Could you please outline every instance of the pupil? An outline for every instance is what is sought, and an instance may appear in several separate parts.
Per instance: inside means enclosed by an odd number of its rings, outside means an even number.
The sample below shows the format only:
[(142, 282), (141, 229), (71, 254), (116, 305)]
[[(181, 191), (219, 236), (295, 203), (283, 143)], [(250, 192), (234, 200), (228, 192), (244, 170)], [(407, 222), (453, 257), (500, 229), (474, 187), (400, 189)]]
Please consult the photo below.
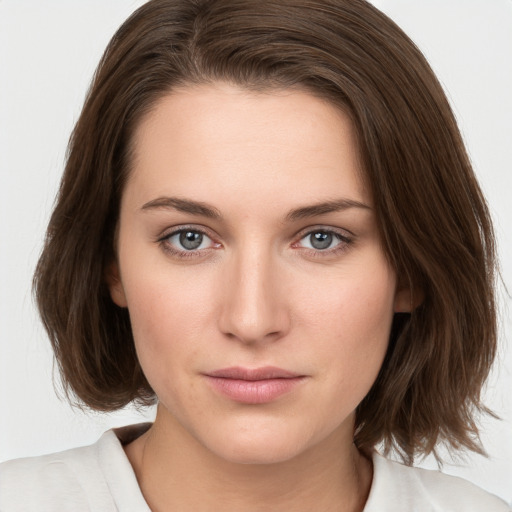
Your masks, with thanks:
[(185, 249), (189, 250), (193, 250), (198, 248), (202, 244), (203, 235), (200, 233), (190, 231), (186, 231), (181, 233), (179, 239), (180, 239), (180, 243)]
[(333, 236), (331, 233), (318, 232), (311, 235), (311, 245), (316, 249), (326, 249), (331, 245)]

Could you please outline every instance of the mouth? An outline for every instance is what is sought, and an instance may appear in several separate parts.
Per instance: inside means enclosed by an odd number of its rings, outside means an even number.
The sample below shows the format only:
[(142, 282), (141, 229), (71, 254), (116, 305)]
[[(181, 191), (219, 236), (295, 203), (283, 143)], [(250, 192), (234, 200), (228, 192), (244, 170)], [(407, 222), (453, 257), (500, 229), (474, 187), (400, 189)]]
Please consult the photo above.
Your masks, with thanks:
[(250, 404), (260, 404), (272, 402), (278, 398), (293, 391), (301, 382), (305, 380), (306, 376), (276, 367), (268, 366), (254, 369), (239, 367), (233, 367), (212, 371), (204, 375), (213, 389), (218, 393), (236, 402)]

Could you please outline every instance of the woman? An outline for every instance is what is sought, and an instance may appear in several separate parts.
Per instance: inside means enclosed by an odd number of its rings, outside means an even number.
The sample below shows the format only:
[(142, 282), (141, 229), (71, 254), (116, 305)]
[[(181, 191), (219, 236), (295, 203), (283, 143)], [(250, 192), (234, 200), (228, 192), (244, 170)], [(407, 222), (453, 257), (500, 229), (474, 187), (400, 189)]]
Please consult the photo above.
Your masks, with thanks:
[(1, 510), (231, 510), (508, 510), (500, 500), (461, 480), (391, 462), (374, 452), (378, 443), (397, 450), (408, 465), (418, 455), (434, 452), (440, 442), (479, 451), (474, 413), (482, 410), (479, 395), (495, 354), (494, 247), (490, 218), (445, 96), (423, 57), (398, 27), (369, 4), (359, 1), (153, 1), (142, 7), (119, 30), (108, 47), (71, 140), (69, 158), (35, 279), (39, 308), (69, 390), (92, 409), (110, 411), (134, 401), (147, 405), (158, 399), (156, 423), (107, 432), (94, 446), (2, 466)]

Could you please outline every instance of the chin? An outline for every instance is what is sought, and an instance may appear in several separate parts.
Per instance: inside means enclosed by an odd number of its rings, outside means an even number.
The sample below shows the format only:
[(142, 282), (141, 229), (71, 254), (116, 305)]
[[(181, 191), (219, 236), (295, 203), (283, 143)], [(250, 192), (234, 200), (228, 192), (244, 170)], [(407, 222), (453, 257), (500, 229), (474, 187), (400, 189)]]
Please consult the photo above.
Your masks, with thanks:
[(218, 447), (216, 451), (218, 456), (229, 462), (236, 464), (251, 465), (264, 465), (282, 463), (291, 460), (304, 451), (300, 446), (293, 446), (288, 442), (286, 445), (282, 439), (271, 443), (267, 442), (262, 443), (250, 442), (252, 443), (233, 442), (228, 446)]
[(209, 450), (226, 461), (237, 464), (250, 464), (259, 465), (282, 463), (293, 459), (306, 451), (314, 444), (313, 440), (306, 437), (304, 431), (294, 432), (292, 428), (283, 425), (279, 428), (246, 428), (242, 430), (223, 432), (209, 439), (204, 443)]

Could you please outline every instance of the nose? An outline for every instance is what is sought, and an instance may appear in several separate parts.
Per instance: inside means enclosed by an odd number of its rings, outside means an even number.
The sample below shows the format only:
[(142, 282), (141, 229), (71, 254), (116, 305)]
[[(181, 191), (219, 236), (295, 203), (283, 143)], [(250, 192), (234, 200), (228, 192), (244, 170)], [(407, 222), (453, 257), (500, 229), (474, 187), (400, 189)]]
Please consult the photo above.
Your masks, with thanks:
[(286, 334), (290, 327), (290, 317), (287, 305), (286, 286), (275, 257), (267, 252), (248, 249), (242, 253), (232, 255), (223, 276), (222, 283), (222, 299), (219, 320), (219, 327), (225, 335), (246, 344), (255, 344), (278, 340)]

